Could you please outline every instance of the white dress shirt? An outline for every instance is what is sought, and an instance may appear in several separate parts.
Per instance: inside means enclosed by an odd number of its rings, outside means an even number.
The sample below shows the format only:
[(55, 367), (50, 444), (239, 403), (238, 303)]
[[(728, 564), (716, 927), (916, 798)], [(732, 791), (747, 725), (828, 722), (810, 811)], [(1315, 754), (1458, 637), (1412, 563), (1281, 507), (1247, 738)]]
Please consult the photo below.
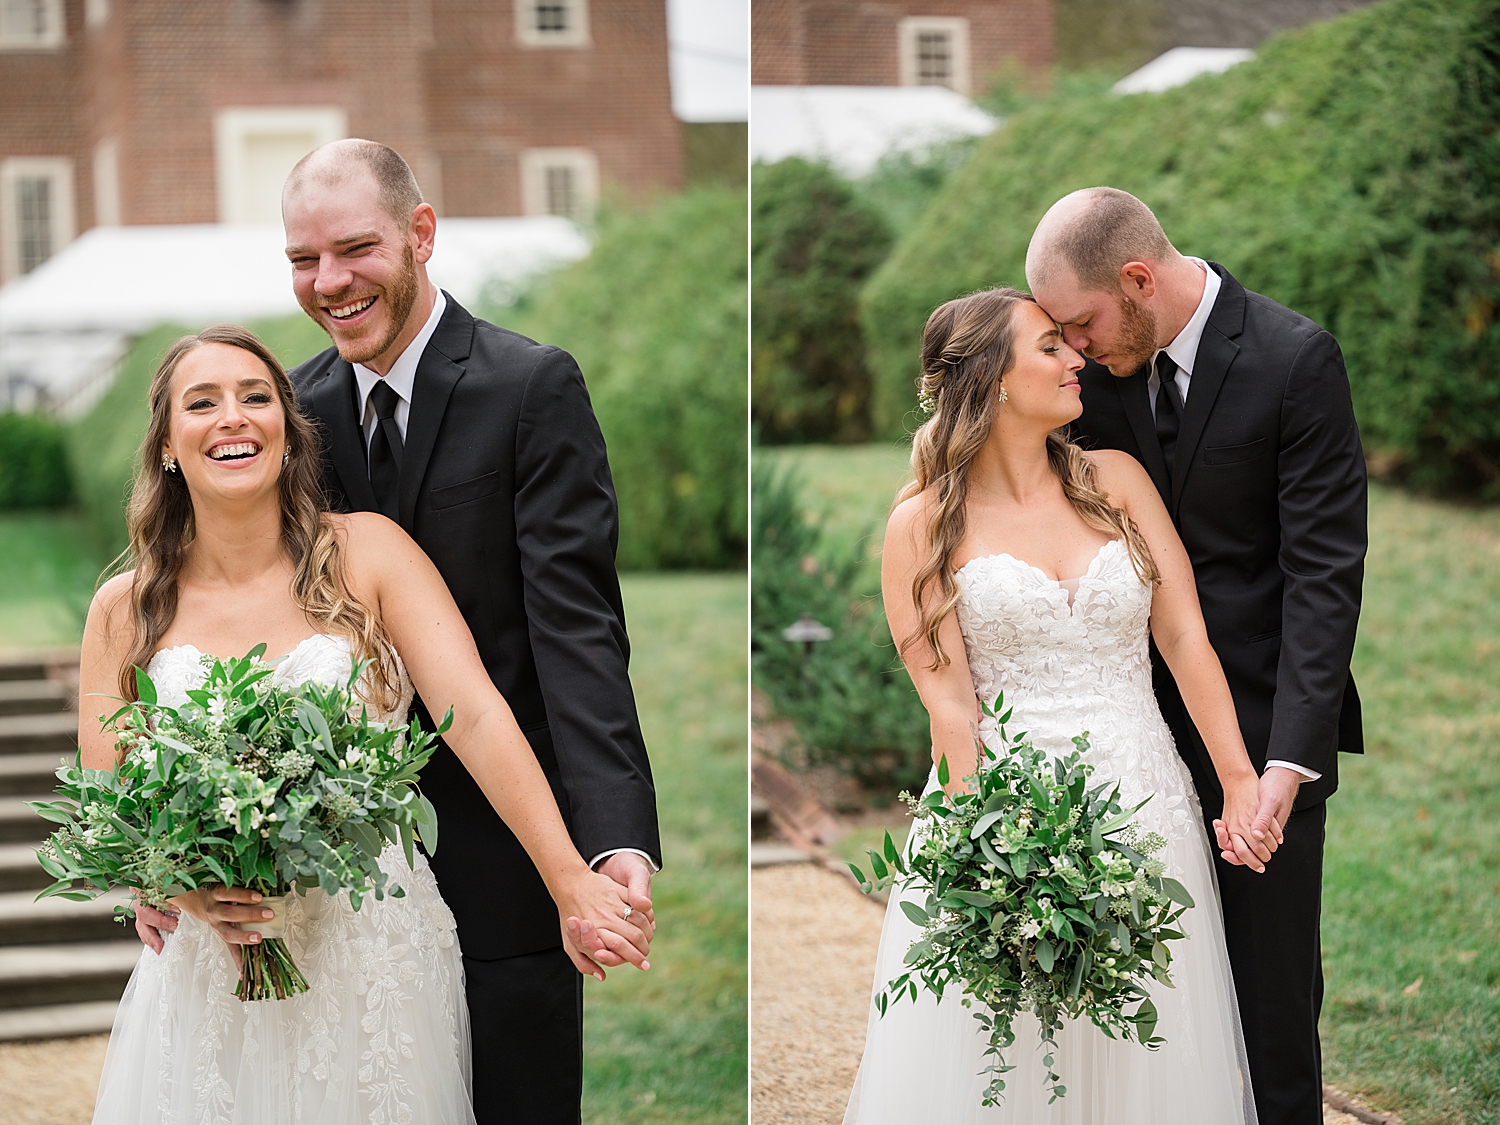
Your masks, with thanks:
[[(1176, 363), (1177, 371), (1174, 379), (1184, 406), (1187, 402), (1194, 365), (1204, 329), (1221, 287), (1221, 279), (1203, 260), (1189, 257), (1205, 274), (1204, 290), (1198, 306), (1190, 320), (1173, 341), (1153, 356), (1152, 371), (1148, 381), (1148, 391), (1154, 417), (1161, 384), (1157, 368), (1157, 359), (1164, 352)], [(1276, 766), (1292, 770), (1307, 780), (1318, 780), (1322, 774), (1289, 761), (1268, 759), (1265, 767)]]
[[(384, 380), (397, 393), (398, 399), (393, 416), (404, 442), (406, 437), (415, 377), (418, 364), (446, 308), (446, 295), (439, 289), (431, 312), (421, 330), (396, 360)], [(376, 411), (370, 400), (371, 391), (383, 377), (361, 364), (353, 364), (360, 400), (361, 423), (368, 451), (377, 423)], [(589, 867), (594, 868), (617, 852), (628, 852), (644, 857), (654, 872), (660, 869), (648, 853), (636, 848), (619, 848), (600, 853), (590, 860)]]

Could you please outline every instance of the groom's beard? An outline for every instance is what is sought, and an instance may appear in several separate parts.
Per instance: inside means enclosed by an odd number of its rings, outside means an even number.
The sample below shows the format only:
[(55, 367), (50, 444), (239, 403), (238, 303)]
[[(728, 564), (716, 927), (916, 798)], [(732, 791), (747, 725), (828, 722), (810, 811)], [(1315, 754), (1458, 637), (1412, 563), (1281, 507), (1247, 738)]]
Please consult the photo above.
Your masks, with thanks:
[(1129, 377), (1151, 360), (1157, 349), (1157, 319), (1154, 313), (1128, 298), (1122, 298), (1120, 303), (1121, 317), (1121, 336), (1115, 347), (1108, 352), (1110, 362), (1106, 365), (1114, 376)]
[[(377, 338), (348, 341), (340, 341), (332, 332), (328, 333), (339, 351), (340, 357), (351, 364), (363, 364), (383, 354), (401, 333), (413, 309), (418, 292), (418, 283), (413, 248), (408, 244), (404, 249), (401, 269), (389, 285), (379, 295), (380, 301), (387, 305), (387, 320), (384, 331)], [(315, 310), (304, 305), (304, 310), (318, 322), (323, 323)]]

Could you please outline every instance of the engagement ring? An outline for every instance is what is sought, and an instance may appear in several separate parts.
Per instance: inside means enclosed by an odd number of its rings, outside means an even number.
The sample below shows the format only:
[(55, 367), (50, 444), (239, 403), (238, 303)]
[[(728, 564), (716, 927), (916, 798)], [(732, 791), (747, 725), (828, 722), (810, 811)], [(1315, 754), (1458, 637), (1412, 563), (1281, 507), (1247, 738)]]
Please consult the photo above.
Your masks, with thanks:
[(627, 904), (625, 907), (624, 912), (622, 916), (623, 920), (629, 921), (634, 912), (633, 907)]

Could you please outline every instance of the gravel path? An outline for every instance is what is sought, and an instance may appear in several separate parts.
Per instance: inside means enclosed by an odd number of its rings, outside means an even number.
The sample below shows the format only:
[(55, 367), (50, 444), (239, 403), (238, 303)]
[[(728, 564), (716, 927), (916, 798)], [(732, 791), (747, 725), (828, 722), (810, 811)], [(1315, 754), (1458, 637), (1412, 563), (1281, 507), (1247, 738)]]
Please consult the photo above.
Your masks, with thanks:
[(84, 1037), (28, 1043), (0, 1043), (0, 1109), (0, 1125), (88, 1125), (93, 1114), (97, 1086), (109, 1037), (105, 1034)]
[[(858, 892), (849, 880), (813, 863), (754, 869), (752, 873), (752, 1120), (755, 1125), (840, 1125), (862, 1052), (875, 959), (884, 910)], [(1324, 1125), (1362, 1125), (1355, 1117), (1324, 1107)]]

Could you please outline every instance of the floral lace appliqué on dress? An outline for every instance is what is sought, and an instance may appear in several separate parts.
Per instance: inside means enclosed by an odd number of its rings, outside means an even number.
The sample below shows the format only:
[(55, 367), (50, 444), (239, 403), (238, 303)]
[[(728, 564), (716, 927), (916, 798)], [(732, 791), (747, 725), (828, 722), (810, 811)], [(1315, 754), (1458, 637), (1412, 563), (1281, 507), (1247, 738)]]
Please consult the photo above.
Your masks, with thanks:
[[(117, 1014), (96, 1105), (94, 1125), (470, 1125), (470, 1050), (461, 956), (454, 921), (423, 855), (410, 870), (400, 848), (388, 847), (380, 864), (405, 897), (367, 898), (356, 912), (344, 893), (331, 897), (319, 890), (288, 897), (286, 941), (310, 985), (309, 991), (286, 1001), (240, 1002), (233, 994), (238, 977), (237, 958), (206, 925), (184, 914), (160, 957), (144, 947)], [(349, 646), (342, 638), (320, 635), (309, 637), (278, 663), (273, 678), (283, 684), (345, 682), (353, 670)], [(148, 667), (162, 702), (174, 706), (206, 676), (198, 649), (184, 645), (157, 653)], [(404, 723), (411, 699), (411, 686), (403, 681), (404, 695), (397, 713), (382, 717)]]

